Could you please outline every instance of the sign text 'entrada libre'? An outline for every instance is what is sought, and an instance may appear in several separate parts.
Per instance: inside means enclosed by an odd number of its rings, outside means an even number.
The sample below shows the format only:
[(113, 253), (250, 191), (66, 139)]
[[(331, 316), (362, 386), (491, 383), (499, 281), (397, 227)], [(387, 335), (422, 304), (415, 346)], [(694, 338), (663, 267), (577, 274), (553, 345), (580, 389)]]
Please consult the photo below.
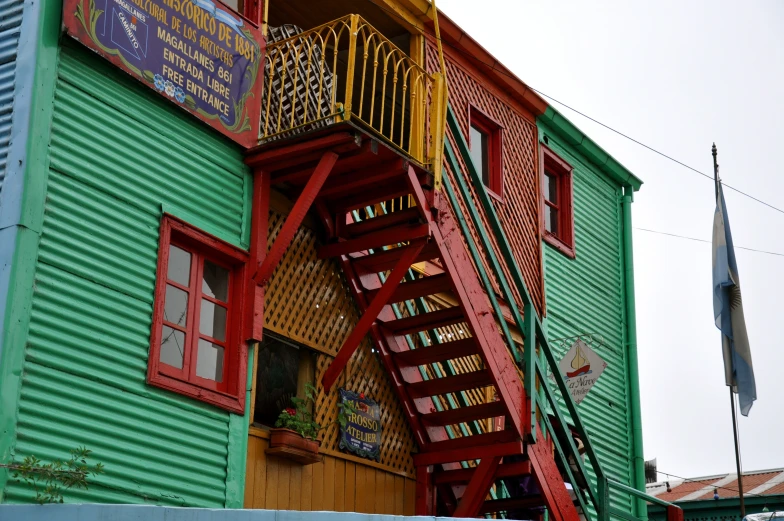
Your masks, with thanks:
[(246, 148), (257, 143), (260, 108), (260, 70), (263, 46), (263, 39), (258, 29), (219, 2), (208, 0), (65, 0), (64, 25), (69, 34), (170, 100), (184, 108)]
[(374, 401), (365, 397), (363, 393), (358, 394), (344, 389), (338, 389), (341, 403), (348, 403), (354, 411), (349, 416), (345, 426), (341, 426), (341, 433), (339, 448), (346, 450), (359, 456), (375, 460), (380, 460), (381, 430), (380, 406)]

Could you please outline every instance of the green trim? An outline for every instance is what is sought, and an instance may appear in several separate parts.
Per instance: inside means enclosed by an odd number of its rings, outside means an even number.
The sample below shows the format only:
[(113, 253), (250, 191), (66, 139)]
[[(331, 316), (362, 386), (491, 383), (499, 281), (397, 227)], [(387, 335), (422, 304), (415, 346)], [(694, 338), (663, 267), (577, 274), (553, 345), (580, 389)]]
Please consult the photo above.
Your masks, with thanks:
[(592, 140), (565, 117), (551, 106), (543, 115), (539, 116), (538, 121), (542, 123), (550, 130), (563, 139), (600, 169), (604, 173), (622, 186), (631, 186), (634, 191), (638, 191), (643, 183), (641, 180)]
[[(633, 255), (632, 224), (632, 191), (627, 189), (622, 198), (623, 259), (624, 271), (624, 295), (626, 303), (627, 360), (629, 384), (629, 398), (632, 430), (633, 482), (635, 487), (642, 492), (646, 489), (641, 411), (637, 346), (635, 292)], [(637, 515), (643, 520), (647, 520), (647, 509), (643, 500), (638, 498), (636, 502)]]
[(254, 364), (255, 344), (250, 344), (248, 348), (248, 356), (245, 409), (244, 415), (230, 414), (228, 431), (226, 491), (225, 498), (225, 508), (234, 509), (244, 508), (244, 501), (249, 431), (251, 408), (251, 394), (254, 386), (252, 369)]
[[(7, 300), (13, 304), (7, 306), (4, 320), (2, 365), (0, 369), (0, 455), (0, 463), (11, 461), (16, 441), (16, 422), (19, 404), (27, 338), (32, 308), (33, 292), (40, 236), (42, 227), (47, 187), (49, 155), (47, 151), (50, 140), (53, 104), (58, 65), (58, 44), (61, 20), (62, 2), (55, 0), (41, 2), (37, 10), (25, 8), (24, 14), (28, 16), (38, 15), (35, 43), (35, 75), (31, 94), (29, 131), (23, 177), (25, 185), (23, 191), (16, 247), (12, 263)], [(4, 500), (9, 471), (0, 467), (0, 503)]]

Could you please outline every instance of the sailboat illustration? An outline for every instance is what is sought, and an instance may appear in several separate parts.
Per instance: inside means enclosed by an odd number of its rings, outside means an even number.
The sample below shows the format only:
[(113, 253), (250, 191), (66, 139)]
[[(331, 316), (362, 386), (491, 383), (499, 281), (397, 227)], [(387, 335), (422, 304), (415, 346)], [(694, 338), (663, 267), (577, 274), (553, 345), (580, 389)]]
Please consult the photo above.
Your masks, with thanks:
[(576, 346), (575, 355), (570, 364), (574, 371), (568, 372), (566, 374), (567, 378), (571, 378), (585, 374), (592, 373), (590, 363), (586, 357), (579, 343)]

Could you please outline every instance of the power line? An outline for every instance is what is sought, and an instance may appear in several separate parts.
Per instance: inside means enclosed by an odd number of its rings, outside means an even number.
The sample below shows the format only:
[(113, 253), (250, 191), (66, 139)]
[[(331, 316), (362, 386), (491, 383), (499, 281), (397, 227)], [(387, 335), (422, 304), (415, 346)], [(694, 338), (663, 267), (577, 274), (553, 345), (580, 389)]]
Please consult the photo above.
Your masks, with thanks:
[[(612, 127), (545, 93), (526, 84), (529, 89), (549, 99), (603, 127), (663, 157), (700, 175), (713, 181), (713, 176), (709, 175), (650, 146)], [(442, 38), (435, 37), (435, 34), (425, 31), (423, 27), (423, 32), (425, 32), (434, 39), (462, 54), (483, 65), (497, 73), (515, 80), (520, 81), (516, 76), (503, 70), (497, 69), (494, 64), (488, 63), (479, 59), (474, 55), (463, 50), (455, 46)], [(720, 181), (722, 186), (734, 191), (784, 215), (784, 210), (770, 204), (739, 189)], [(399, 14), (383, 6), (374, 3), (374, 5), (391, 15), (409, 24), (409, 22)]]
[[(682, 480), (683, 482), (696, 483), (703, 483), (707, 480), (701, 479), (703, 480), (684, 478), (680, 476), (661, 471), (657, 469), (657, 473), (663, 474), (669, 477), (673, 477)], [(739, 494), (739, 490), (731, 488), (724, 486), (719, 486), (711, 484), (705, 484), (706, 487), (710, 486), (712, 488), (726, 490), (734, 492)], [(748, 496), (755, 497), (765, 497), (765, 494), (751, 494), (744, 491), (744, 497)], [(744, 474), (744, 478), (749, 476)]]
[[(635, 229), (642, 231), (683, 239), (699, 242), (711, 244), (712, 241), (696, 238), (665, 232), (658, 231), (639, 227), (635, 227)], [(749, 251), (771, 255), (776, 256), (784, 257), (784, 253), (774, 252), (762, 250), (740, 246), (735, 246), (735, 248)]]

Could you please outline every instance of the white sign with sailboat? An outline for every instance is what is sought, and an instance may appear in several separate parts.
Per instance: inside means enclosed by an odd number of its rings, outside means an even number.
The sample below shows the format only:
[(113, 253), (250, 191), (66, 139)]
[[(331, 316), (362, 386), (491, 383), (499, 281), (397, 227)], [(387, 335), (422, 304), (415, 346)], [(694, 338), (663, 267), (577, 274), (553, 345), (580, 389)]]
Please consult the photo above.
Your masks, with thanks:
[(579, 404), (586, 396), (608, 365), (582, 340), (578, 339), (573, 344), (559, 364), (559, 368), (575, 403)]

